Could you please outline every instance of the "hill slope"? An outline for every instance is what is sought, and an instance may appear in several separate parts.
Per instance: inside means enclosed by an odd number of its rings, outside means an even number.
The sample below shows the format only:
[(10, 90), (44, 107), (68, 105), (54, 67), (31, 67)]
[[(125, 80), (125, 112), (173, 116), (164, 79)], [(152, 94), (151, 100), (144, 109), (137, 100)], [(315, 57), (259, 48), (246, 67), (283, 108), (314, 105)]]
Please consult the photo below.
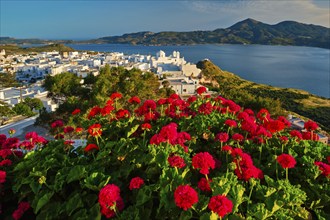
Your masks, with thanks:
[(286, 45), (309, 46), (315, 47), (330, 48), (330, 29), (325, 27), (300, 23), (293, 21), (286, 21), (273, 25), (266, 24), (252, 19), (247, 19), (237, 23), (230, 27), (223, 29), (217, 29), (213, 31), (202, 31), (180, 32), (160, 32), (156, 33), (150, 32), (142, 32), (126, 34), (119, 36), (114, 36), (104, 37), (87, 42), (96, 43), (125, 43), (134, 44), (157, 45), (180, 44), (213, 44), (217, 43), (240, 44), (254, 44), (277, 45)]

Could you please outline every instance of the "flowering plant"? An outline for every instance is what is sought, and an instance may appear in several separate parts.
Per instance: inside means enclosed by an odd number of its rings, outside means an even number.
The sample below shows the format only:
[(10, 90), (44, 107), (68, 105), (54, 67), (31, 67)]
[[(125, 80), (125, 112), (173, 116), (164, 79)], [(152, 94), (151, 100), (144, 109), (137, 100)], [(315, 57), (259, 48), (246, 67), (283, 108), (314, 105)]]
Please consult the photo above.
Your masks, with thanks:
[[(58, 139), (48, 142), (36, 134), (29, 134), (25, 141), (0, 135), (0, 191), (5, 195), (0, 198), (0, 216), (21, 216), (30, 215), (38, 219), (103, 219), (107, 218), (130, 219), (286, 219), (329, 219), (330, 202), (329, 165), (330, 147), (317, 141), (312, 134), (308, 141), (299, 131), (291, 130), (283, 117), (274, 118), (265, 108), (256, 113), (248, 109), (243, 109), (233, 101), (220, 97), (201, 96), (190, 98), (186, 101), (175, 95), (158, 100), (140, 100), (137, 96), (126, 101), (119, 93), (114, 93), (104, 106), (95, 106), (86, 112), (77, 110), (66, 123), (58, 120), (51, 124)], [(19, 201), (29, 202), (17, 212)], [(316, 126), (312, 124), (308, 129), (313, 130)]]

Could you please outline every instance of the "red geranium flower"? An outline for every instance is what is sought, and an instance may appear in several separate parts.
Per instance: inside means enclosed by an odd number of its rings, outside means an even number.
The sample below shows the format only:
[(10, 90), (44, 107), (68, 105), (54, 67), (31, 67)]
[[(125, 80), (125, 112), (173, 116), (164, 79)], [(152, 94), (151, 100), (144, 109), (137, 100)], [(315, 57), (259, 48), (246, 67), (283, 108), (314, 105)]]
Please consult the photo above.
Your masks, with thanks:
[(89, 119), (90, 119), (99, 114), (100, 114), (102, 109), (98, 106), (94, 106), (90, 111), (87, 117)]
[(4, 183), (6, 180), (6, 172), (5, 171), (1, 171), (0, 169), (0, 183)]
[(131, 179), (129, 187), (130, 190), (137, 189), (138, 189), (144, 184), (144, 180), (142, 178), (138, 177), (135, 177)]
[(72, 113), (72, 115), (75, 115), (80, 113), (82, 111), (79, 109), (75, 109)]
[(218, 216), (222, 218), (226, 215), (232, 212), (233, 206), (233, 205), (232, 201), (227, 198), (226, 196), (222, 195), (212, 196), (211, 198), (208, 205), (208, 208), (212, 211), (218, 214)]
[(196, 93), (200, 95), (206, 92), (207, 91), (206, 87), (202, 86), (198, 88), (197, 88), (196, 92), (198, 92)]
[(218, 133), (215, 138), (215, 141), (218, 141), (223, 143), (228, 141), (229, 137), (227, 133), (223, 132), (222, 133)]
[(85, 152), (88, 152), (92, 150), (99, 150), (99, 147), (95, 144), (88, 144), (84, 149)]
[(54, 121), (51, 125), (52, 128), (59, 128), (64, 126), (64, 124), (62, 120), (58, 120)]
[(329, 165), (325, 163), (316, 161), (316, 162), (313, 163), (320, 168), (318, 169), (322, 171), (322, 175), (323, 175), (328, 178), (330, 178), (330, 165)]
[(4, 159), (8, 156), (12, 154), (12, 151), (9, 149), (1, 149), (0, 152), (0, 157), (2, 157)]
[(197, 97), (195, 96), (190, 96), (187, 101), (188, 103), (192, 103), (196, 101), (197, 99)]
[(102, 115), (103, 116), (109, 115), (115, 108), (111, 105), (107, 105), (103, 107), (100, 111), (100, 112)]
[(209, 170), (210, 168), (213, 169), (215, 168), (215, 161), (212, 156), (207, 152), (201, 152), (197, 154), (192, 158), (192, 164), (193, 168), (197, 169), (201, 169), (200, 172), (202, 174), (209, 174)]
[(257, 114), (257, 118), (263, 122), (265, 121), (269, 121), (270, 117), (270, 114), (267, 109), (261, 109)]
[(100, 124), (95, 124), (91, 125), (88, 129), (88, 133), (91, 135), (95, 137), (96, 136), (100, 136), (102, 135), (102, 131), (101, 126)]
[(129, 118), (130, 116), (130, 112), (128, 110), (124, 109), (119, 109), (116, 113), (116, 117), (117, 119), (124, 118)]
[(210, 192), (211, 192), (210, 184), (208, 184), (212, 182), (212, 179), (207, 180), (207, 179), (203, 177), (203, 178), (200, 179), (197, 186), (198, 186), (199, 189), (203, 191)]
[(178, 186), (174, 193), (175, 204), (180, 208), (181, 208), (186, 211), (187, 209), (191, 208), (194, 204), (198, 202), (198, 195), (197, 193), (191, 186), (187, 185), (181, 185), (179, 186)]
[(236, 133), (232, 135), (232, 139), (236, 141), (243, 141), (244, 139), (243, 135)]
[(151, 130), (152, 127), (151, 124), (147, 123), (145, 123), (141, 125), (141, 129), (144, 130), (149, 130), (147, 131)]
[(21, 219), (21, 218), (26, 211), (30, 208), (30, 204), (27, 202), (20, 202), (17, 209), (13, 212), (12, 216), (14, 220), (16, 220)]
[(117, 92), (113, 92), (115, 93), (111, 94), (110, 98), (114, 100), (114, 99), (118, 99), (122, 98), (122, 94)]
[(235, 127), (233, 128), (237, 127), (237, 122), (235, 120), (227, 119), (225, 122), (226, 125), (230, 127)]
[(278, 132), (283, 130), (285, 128), (285, 124), (282, 121), (278, 120), (271, 120), (273, 121), (269, 121), (267, 124), (267, 129), (272, 133)]
[(83, 130), (83, 128), (79, 127), (78, 126), (75, 130), (76, 133), (81, 133)]
[(176, 155), (168, 157), (168, 163), (169, 163), (171, 167), (175, 167), (182, 168), (186, 166), (184, 159), (182, 157)]
[(119, 210), (120, 211), (124, 208), (124, 204), (122, 199), (120, 195), (120, 191), (119, 187), (113, 184), (108, 184), (100, 190), (99, 196), (98, 200), (101, 208), (101, 213), (107, 217), (108, 218), (114, 217), (116, 214), (114, 210), (115, 209)]
[(318, 127), (317, 123), (313, 122), (315, 121), (308, 120), (308, 121), (304, 123), (304, 128), (308, 130), (309, 131), (313, 131), (317, 129)]
[(180, 99), (180, 96), (178, 94), (174, 93), (170, 95), (169, 98), (174, 99)]
[(293, 168), (295, 166), (296, 162), (296, 160), (291, 155), (287, 154), (282, 154), (277, 157), (277, 161), (282, 167), (283, 168)]
[(129, 103), (134, 104), (140, 104), (141, 101), (139, 97), (135, 96), (131, 97), (128, 101)]
[(64, 127), (63, 132), (66, 133), (70, 133), (74, 131), (74, 128), (71, 126), (66, 126), (68, 127)]
[(12, 163), (12, 161), (8, 159), (6, 159), (0, 162), (0, 167), (3, 166), (10, 166)]
[(295, 137), (299, 140), (303, 139), (302, 138), (302, 136), (301, 132), (300, 132), (296, 130), (292, 130), (291, 132), (290, 130), (290, 135), (291, 137)]

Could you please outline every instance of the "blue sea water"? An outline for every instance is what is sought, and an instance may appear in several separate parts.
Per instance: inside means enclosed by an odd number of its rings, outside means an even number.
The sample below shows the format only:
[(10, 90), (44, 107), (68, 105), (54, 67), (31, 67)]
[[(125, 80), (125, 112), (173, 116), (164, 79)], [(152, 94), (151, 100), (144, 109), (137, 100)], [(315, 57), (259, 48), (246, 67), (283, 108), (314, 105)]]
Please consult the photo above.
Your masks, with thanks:
[(188, 61), (194, 63), (207, 58), (224, 70), (232, 72), (245, 79), (258, 83), (287, 88), (293, 88), (302, 89), (319, 96), (330, 98), (330, 50), (319, 48), (295, 46), (280, 46), (258, 45), (200, 45), (178, 46), (149, 46), (121, 44), (69, 44), (66, 45), (78, 50), (87, 50), (103, 52), (122, 52), (126, 54), (142, 54), (155, 56), (158, 51), (162, 50), (169, 56), (174, 50), (179, 51), (184, 58)]

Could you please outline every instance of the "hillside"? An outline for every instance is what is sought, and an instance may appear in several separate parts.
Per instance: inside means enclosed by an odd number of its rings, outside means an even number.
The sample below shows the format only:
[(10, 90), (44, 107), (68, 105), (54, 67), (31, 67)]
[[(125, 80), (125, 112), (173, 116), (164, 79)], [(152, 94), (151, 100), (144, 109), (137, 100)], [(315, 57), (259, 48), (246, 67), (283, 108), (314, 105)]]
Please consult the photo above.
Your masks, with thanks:
[(49, 44), (51, 45), (47, 45), (38, 47), (32, 47), (26, 48), (20, 47), (16, 45), (0, 45), (0, 50), (5, 49), (7, 55), (10, 54), (24, 54), (34, 52), (48, 52), (53, 51), (66, 52), (75, 51), (74, 49), (66, 46), (62, 44)]
[(207, 82), (204, 84), (217, 91), (226, 97), (233, 99), (238, 103), (243, 106), (257, 110), (261, 107), (265, 107), (271, 110), (275, 114), (284, 114), (284, 111), (294, 112), (300, 115), (318, 122), (323, 129), (329, 132), (330, 130), (330, 99), (317, 96), (309, 93), (303, 90), (274, 87), (267, 85), (259, 84), (245, 80), (232, 73), (222, 70), (207, 59), (197, 64), (198, 68), (202, 69), (203, 80)]
[(67, 44), (75, 42), (71, 40), (53, 40), (35, 39), (20, 39), (9, 37), (0, 37), (0, 45), (3, 44)]
[(94, 43), (118, 43), (133, 44), (156, 45), (161, 45), (200, 44), (253, 44), (276, 45), (285, 45), (308, 46), (326, 48), (330, 48), (330, 29), (325, 27), (300, 23), (293, 21), (286, 21), (273, 25), (266, 24), (252, 19), (247, 19), (233, 25), (230, 27), (223, 29), (217, 29), (213, 31), (171, 32), (168, 31), (155, 33), (146, 31), (144, 32), (125, 34), (121, 36), (111, 36), (105, 37), (85, 42)]

